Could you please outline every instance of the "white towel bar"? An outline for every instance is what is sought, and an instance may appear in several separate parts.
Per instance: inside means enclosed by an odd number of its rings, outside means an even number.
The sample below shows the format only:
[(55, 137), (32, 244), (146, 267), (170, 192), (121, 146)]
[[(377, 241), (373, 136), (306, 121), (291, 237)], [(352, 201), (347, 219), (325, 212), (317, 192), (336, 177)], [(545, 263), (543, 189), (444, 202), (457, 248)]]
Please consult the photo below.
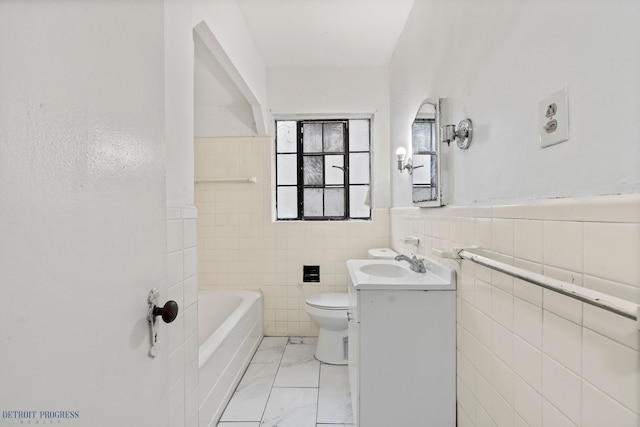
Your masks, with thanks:
[(637, 322), (639, 330), (640, 328), (640, 305), (596, 291), (555, 279), (520, 268), (516, 267), (473, 253), (466, 249), (455, 249), (450, 252), (433, 249), (433, 252), (442, 257), (449, 258), (465, 259), (492, 269), (509, 275), (550, 290), (559, 293), (622, 316)]

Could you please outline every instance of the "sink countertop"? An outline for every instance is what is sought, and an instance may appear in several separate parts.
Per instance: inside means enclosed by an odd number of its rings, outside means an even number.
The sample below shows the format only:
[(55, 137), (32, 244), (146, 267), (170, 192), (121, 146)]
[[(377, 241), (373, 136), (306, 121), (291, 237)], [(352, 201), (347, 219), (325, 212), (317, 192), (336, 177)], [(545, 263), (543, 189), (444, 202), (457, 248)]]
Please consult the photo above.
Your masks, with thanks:
[[(454, 270), (425, 257), (426, 273), (418, 273), (411, 270), (405, 261), (366, 259), (352, 259), (347, 261), (347, 265), (353, 286), (357, 289), (380, 290), (456, 290), (456, 278)], [(389, 266), (390, 275), (367, 274), (368, 271), (384, 270), (384, 265)], [(376, 268), (366, 267), (372, 265), (381, 266)], [(399, 267), (405, 271), (400, 271)]]

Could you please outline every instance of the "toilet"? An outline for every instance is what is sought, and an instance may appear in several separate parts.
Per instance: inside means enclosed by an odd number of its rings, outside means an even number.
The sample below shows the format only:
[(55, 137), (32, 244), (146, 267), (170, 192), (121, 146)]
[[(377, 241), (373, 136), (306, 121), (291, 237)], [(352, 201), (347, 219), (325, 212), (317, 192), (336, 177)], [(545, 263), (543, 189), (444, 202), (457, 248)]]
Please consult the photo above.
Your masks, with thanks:
[[(328, 364), (343, 365), (348, 363), (348, 322), (347, 318), (348, 304), (348, 293), (324, 293), (310, 296), (306, 299), (305, 307), (306, 311), (319, 328), (318, 342), (315, 353), (315, 359)], [(388, 248), (373, 248), (368, 251), (369, 258), (384, 259), (392, 259), (399, 254)]]
[(315, 358), (322, 362), (330, 364), (342, 365), (347, 364), (347, 353), (348, 335), (347, 331), (348, 323), (347, 319), (348, 301), (348, 293), (324, 293), (310, 296), (306, 299), (305, 309), (314, 322), (319, 326), (319, 331), (318, 340), (315, 352)]

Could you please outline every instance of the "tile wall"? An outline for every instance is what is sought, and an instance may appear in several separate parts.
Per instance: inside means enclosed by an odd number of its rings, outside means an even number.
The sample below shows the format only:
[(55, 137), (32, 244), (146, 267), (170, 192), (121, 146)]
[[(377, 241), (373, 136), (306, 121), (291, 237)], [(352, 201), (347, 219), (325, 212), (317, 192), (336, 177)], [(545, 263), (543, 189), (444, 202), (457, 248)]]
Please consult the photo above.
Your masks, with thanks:
[[(635, 427), (639, 426), (640, 400), (640, 332), (635, 322), (466, 261), (449, 261), (458, 271), (457, 322), (458, 372), (458, 426), (537, 427), (605, 426)], [(486, 250), (488, 256), (519, 267), (640, 303), (640, 194), (580, 199), (557, 199), (512, 206), (446, 207), (439, 209), (393, 208), (390, 213), (391, 241), (395, 249), (403, 252), (416, 251), (431, 257), (431, 248), (448, 249), (457, 246), (477, 245)], [(419, 247), (402, 244), (399, 238), (414, 235), (420, 238)]]
[[(179, 308), (179, 315), (170, 325), (161, 324), (167, 327), (169, 354), (171, 427), (198, 427), (198, 411), (199, 407), (198, 390), (198, 350), (197, 327), (197, 268), (196, 209), (192, 207), (169, 207), (167, 211), (167, 269), (168, 295), (166, 299), (177, 301)], [(161, 295), (161, 304), (165, 297)]]
[[(347, 276), (346, 259), (366, 257), (368, 248), (388, 245), (389, 229), (389, 209), (375, 209), (372, 221), (296, 222), (277, 222), (273, 220), (272, 184), (271, 180), (272, 156), (272, 139), (265, 138), (198, 138), (195, 142), (195, 178), (239, 178), (256, 177), (256, 183), (197, 183), (195, 193), (195, 203), (198, 209), (198, 279), (200, 288), (227, 289), (260, 289), (265, 296), (265, 336), (317, 336), (317, 327), (304, 311), (306, 296), (323, 292), (347, 292)], [(302, 265), (320, 265), (321, 282), (312, 284), (302, 283)]]

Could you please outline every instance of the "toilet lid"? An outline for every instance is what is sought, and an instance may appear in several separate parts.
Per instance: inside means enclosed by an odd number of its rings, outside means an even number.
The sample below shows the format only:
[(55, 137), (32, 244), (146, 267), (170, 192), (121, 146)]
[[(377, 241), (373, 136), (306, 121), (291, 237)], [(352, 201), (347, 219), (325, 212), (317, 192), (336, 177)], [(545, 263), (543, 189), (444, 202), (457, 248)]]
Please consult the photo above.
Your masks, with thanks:
[(323, 294), (318, 294), (310, 296), (306, 299), (306, 303), (310, 306), (323, 309), (335, 310), (348, 309), (348, 293), (325, 293)]

